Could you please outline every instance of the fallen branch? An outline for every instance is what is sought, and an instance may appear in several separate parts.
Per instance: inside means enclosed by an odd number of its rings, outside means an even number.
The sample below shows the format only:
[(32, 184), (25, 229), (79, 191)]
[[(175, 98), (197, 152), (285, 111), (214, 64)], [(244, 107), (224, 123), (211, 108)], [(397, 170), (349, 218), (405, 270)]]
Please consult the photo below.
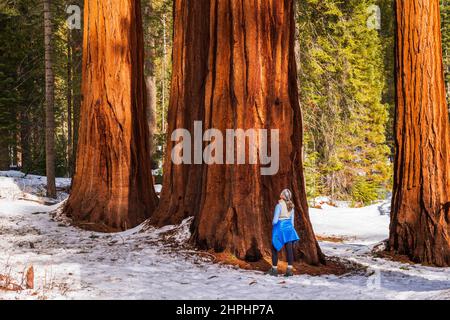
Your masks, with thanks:
[(11, 291), (18, 292), (16, 291), (21, 291), (24, 289), (19, 285), (17, 284), (12, 281), (11, 277), (5, 275), (1, 275), (0, 273), (0, 290), (7, 291)]

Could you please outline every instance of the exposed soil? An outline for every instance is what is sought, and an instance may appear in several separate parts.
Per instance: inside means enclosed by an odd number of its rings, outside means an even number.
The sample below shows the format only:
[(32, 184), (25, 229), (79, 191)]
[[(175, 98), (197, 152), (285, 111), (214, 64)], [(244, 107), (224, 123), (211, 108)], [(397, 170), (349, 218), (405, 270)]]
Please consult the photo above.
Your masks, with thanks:
[[(322, 265), (314, 266), (301, 262), (294, 262), (294, 274), (299, 275), (309, 275), (313, 276), (330, 275), (336, 275), (340, 276), (346, 274), (365, 271), (365, 267), (352, 262), (335, 258), (326, 257), (326, 264)], [(265, 272), (271, 268), (271, 257), (265, 257), (257, 262), (248, 262), (237, 258), (229, 253), (215, 253), (210, 250), (209, 254), (215, 257), (215, 262), (227, 265), (231, 265), (244, 270), (253, 270)], [(287, 267), (287, 263), (281, 260), (278, 264), (278, 269), (281, 274), (286, 272)]]

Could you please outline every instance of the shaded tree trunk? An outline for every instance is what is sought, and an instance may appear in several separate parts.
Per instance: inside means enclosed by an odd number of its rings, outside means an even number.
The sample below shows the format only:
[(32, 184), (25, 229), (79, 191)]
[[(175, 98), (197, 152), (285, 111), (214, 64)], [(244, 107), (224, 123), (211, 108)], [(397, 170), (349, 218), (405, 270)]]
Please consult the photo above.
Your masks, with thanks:
[(72, 64), (73, 72), (72, 70), (73, 84), (72, 82), (73, 90), (73, 100), (72, 104), (73, 114), (73, 120), (72, 129), (73, 135), (72, 140), (72, 161), (71, 176), (73, 177), (76, 167), (77, 150), (79, 133), (80, 116), (81, 104), (82, 97), (81, 96), (81, 85), (82, 63), (82, 38), (81, 31), (76, 30), (72, 30), (72, 46), (71, 50), (73, 63)]
[(73, 69), (72, 54), (72, 39), (71, 35), (72, 31), (68, 29), (67, 47), (67, 98), (66, 96), (67, 104), (67, 126), (68, 130), (67, 139), (67, 157), (68, 173), (70, 178), (72, 176), (73, 168), (73, 119), (72, 115), (73, 111), (73, 78), (72, 73)]
[(72, 187), (72, 192), (65, 209), (66, 214), (72, 217), (76, 223), (89, 229), (108, 231), (124, 230), (135, 226), (150, 216), (158, 203), (153, 187), (150, 164), (148, 126), (145, 120), (145, 108), (146, 102), (143, 57), (143, 36), (140, 0), (126, 0), (122, 1), (106, 0), (101, 2), (89, 0), (85, 2), (84, 12), (83, 71), (82, 84), (83, 102), (82, 102), (76, 170)]
[(0, 170), (4, 171), (9, 170), (10, 164), (9, 148), (9, 144), (6, 138), (7, 134), (4, 130), (0, 130), (0, 134), (3, 134), (0, 138)]
[(396, 71), (397, 79), (396, 134), (396, 157), (390, 233), (390, 249), (396, 253), (408, 256), (412, 261), (439, 266), (450, 266), (450, 130), (447, 111), (443, 70), (439, 6), (439, 0), (418, 0), (404, 1), (398, 0), (396, 4), (397, 16)]
[[(72, 178), (75, 172), (77, 154), (78, 136), (80, 117), (81, 102), (82, 98), (81, 93), (82, 59), (82, 47), (83, 43), (82, 30), (77, 29), (73, 29), (70, 31), (71, 35), (71, 45), (72, 75), (72, 119), (72, 149), (71, 174)], [(71, 3), (83, 7), (83, 1), (77, 0), (75, 1), (71, 1)], [(83, 23), (83, 18), (81, 22)]]
[(45, 135), (46, 147), (46, 164), (47, 186), (47, 196), (49, 197), (56, 198), (55, 167), (55, 127), (54, 104), (54, 80), (52, 56), (52, 26), (50, 6), (50, 0), (43, 0), (44, 10), (44, 24), (45, 46), (45, 83), (46, 111), (46, 126), (45, 124), (46, 131)]
[(22, 166), (21, 170), (24, 172), (28, 172), (28, 171), (32, 165), (31, 153), (29, 141), (30, 141), (31, 131), (30, 122), (29, 118), (28, 111), (24, 106), (20, 113), (20, 139), (21, 161)]
[[(281, 191), (286, 188), (293, 190), (297, 214), (296, 225), (302, 240), (298, 246), (297, 258), (315, 266), (325, 261), (317, 242), (309, 218), (303, 174), (302, 155), (302, 120), (297, 91), (295, 54), (294, 50), (295, 30), (293, 1), (264, 0), (208, 1), (195, 1), (194, 5), (187, 1), (177, 0), (175, 4), (174, 57), (171, 100), (168, 118), (169, 128), (161, 206), (153, 220), (156, 225), (176, 223), (189, 216), (194, 216), (192, 241), (202, 249), (213, 249), (218, 252), (226, 251), (248, 261), (256, 261), (270, 254), (271, 245), (272, 213)], [(171, 161), (171, 151), (174, 145), (170, 140), (170, 134), (177, 128), (185, 128), (194, 133), (193, 124), (195, 120), (203, 121), (203, 129), (217, 128), (225, 135), (226, 129), (278, 129), (280, 134), (279, 171), (273, 176), (261, 176), (261, 165), (174, 165)]]
[(174, 4), (174, 23), (173, 64), (171, 92), (171, 98), (168, 113), (168, 135), (163, 172), (163, 188), (159, 207), (152, 218), (152, 223), (159, 226), (178, 223), (198, 212), (202, 189), (202, 183), (201, 179), (202, 165), (174, 165), (171, 160), (171, 151), (175, 144), (169, 140), (171, 133), (178, 128), (184, 128), (193, 133), (194, 121), (202, 121), (204, 109), (205, 85), (208, 67), (209, 37), (209, 0), (199, 0), (191, 3), (186, 0), (176, 0)]

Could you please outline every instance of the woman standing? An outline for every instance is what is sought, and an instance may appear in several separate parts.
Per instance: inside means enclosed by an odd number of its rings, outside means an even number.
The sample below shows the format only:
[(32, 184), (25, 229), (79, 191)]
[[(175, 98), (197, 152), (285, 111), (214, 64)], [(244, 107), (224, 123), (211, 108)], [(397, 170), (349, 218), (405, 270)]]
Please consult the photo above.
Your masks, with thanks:
[(288, 263), (288, 266), (285, 277), (289, 277), (293, 276), (293, 268), (294, 252), (293, 247), (295, 242), (299, 240), (299, 237), (294, 227), (294, 221), (295, 215), (294, 205), (292, 199), (292, 192), (288, 189), (284, 189), (281, 194), (279, 202), (275, 209), (273, 222), (272, 239), (272, 267), (268, 272), (269, 275), (274, 276), (278, 276), (278, 271), (277, 267), (278, 261), (278, 253), (285, 245)]

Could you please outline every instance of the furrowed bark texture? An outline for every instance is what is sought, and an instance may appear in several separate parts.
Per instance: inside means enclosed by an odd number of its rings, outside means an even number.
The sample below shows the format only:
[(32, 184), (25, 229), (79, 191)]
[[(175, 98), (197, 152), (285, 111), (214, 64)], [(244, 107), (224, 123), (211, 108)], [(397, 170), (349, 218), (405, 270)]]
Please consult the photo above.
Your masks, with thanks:
[(193, 215), (199, 211), (202, 188), (202, 165), (174, 165), (171, 160), (171, 151), (175, 144), (170, 138), (172, 132), (179, 128), (187, 129), (190, 133), (194, 131), (194, 121), (203, 121), (204, 107), (205, 85), (208, 69), (209, 35), (209, 14), (210, 0), (198, 0), (194, 1), (182, 0), (174, 0), (174, 27), (172, 80), (170, 105), (168, 112), (168, 135), (164, 165), (163, 189), (160, 200), (160, 206), (152, 218), (152, 223), (159, 226), (179, 223), (184, 219)]
[[(255, 262), (270, 253), (271, 244), (272, 214), (280, 193), (285, 187), (293, 190), (297, 213), (296, 225), (302, 239), (298, 246), (297, 258), (311, 264), (321, 264), (324, 260), (310, 223), (304, 183), (302, 157), (302, 118), (298, 100), (294, 47), (295, 27), (293, 1), (266, 0), (196, 1), (198, 7), (188, 5), (187, 1), (177, 0), (175, 6), (174, 64), (171, 104), (169, 112), (169, 137), (175, 128), (185, 128), (192, 132), (193, 120), (202, 120), (204, 130), (214, 128), (220, 130), (225, 137), (225, 129), (278, 129), (280, 136), (280, 170), (273, 176), (261, 176), (261, 165), (187, 165), (175, 166), (170, 160), (170, 152), (174, 144), (169, 141), (165, 166), (165, 180), (161, 201), (162, 205), (154, 222), (159, 225), (178, 222), (189, 216), (194, 216), (192, 241), (203, 249), (213, 249), (218, 252), (227, 251), (242, 259)], [(168, 203), (169, 212), (162, 211)], [(262, 147), (256, 142), (257, 149)]]
[(439, 266), (450, 266), (450, 132), (445, 93), (440, 25), (439, 0), (412, 0), (408, 1), (396, 0), (397, 18), (397, 36), (396, 57), (397, 71), (396, 146), (397, 151), (395, 164), (394, 191), (392, 207), (389, 248), (396, 253), (408, 256), (412, 261)]
[(135, 226), (151, 216), (157, 204), (157, 200), (153, 187), (150, 163), (148, 128), (146, 120), (146, 90), (143, 69), (143, 34), (139, 0), (107, 0), (101, 1), (89, 0), (85, 2), (84, 33), (83, 76), (82, 88), (83, 98), (80, 123), (76, 170), (71, 194), (65, 209), (67, 214), (88, 228), (92, 226), (109, 231), (124, 230)]

